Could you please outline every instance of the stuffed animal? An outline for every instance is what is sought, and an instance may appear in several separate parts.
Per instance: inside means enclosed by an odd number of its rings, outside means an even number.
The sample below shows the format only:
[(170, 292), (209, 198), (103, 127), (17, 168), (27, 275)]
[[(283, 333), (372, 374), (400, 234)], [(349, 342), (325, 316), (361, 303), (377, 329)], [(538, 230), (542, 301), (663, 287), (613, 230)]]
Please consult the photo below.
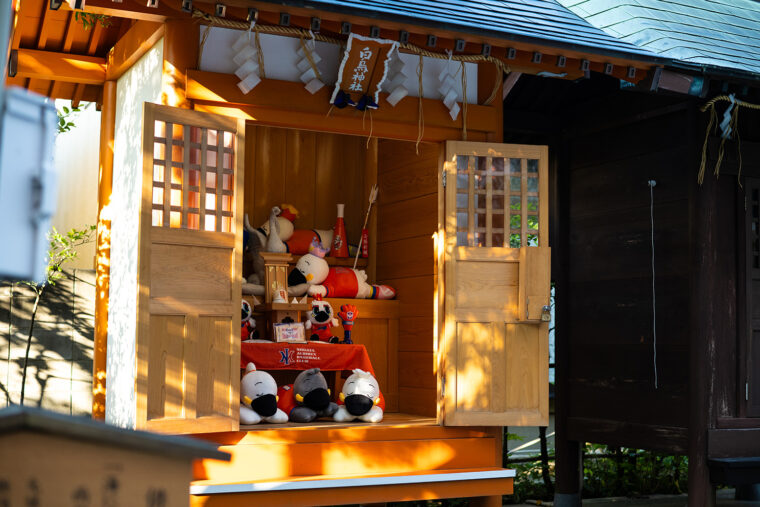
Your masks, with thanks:
[(371, 285), (366, 282), (367, 276), (365, 271), (342, 267), (330, 268), (324, 257), (327, 251), (322, 245), (315, 241), (311, 243), (310, 252), (299, 259), (288, 278), (289, 294), (296, 296), (307, 294), (311, 296), (319, 295), (325, 297), (368, 299), (393, 299), (396, 293), (394, 289), (386, 285)]
[[(269, 219), (258, 228), (253, 228), (250, 224), (247, 213), (244, 217), (244, 227), (245, 247), (251, 254), (253, 272), (243, 285), (261, 285), (264, 281), (264, 261), (259, 252), (263, 251), (278, 252), (286, 252), (287, 248), (284, 242), (292, 237), (294, 230), (293, 221), (298, 215), (298, 210), (290, 204), (282, 204), (280, 208), (276, 206), (271, 209)], [(253, 294), (255, 289), (251, 287), (244, 287), (244, 293)], [(277, 231), (277, 235), (270, 235), (269, 231), (273, 229)], [(263, 296), (263, 286), (260, 292)]]
[(253, 316), (253, 311), (251, 305), (244, 299), (242, 300), (241, 315), (241, 339), (244, 341), (257, 339), (259, 338), (259, 334), (256, 328), (256, 322)]
[(337, 314), (341, 321), (344, 331), (344, 339), (342, 343), (347, 344), (352, 344), (351, 334), (354, 322), (358, 317), (359, 313), (355, 305), (345, 304), (341, 306), (341, 311)]
[(312, 301), (311, 306), (313, 308), (306, 313), (307, 320), (305, 323), (305, 330), (311, 331), (310, 340), (334, 343), (338, 342), (339, 338), (333, 335), (331, 328), (339, 325), (339, 321), (334, 316), (332, 307), (330, 303), (322, 300), (321, 296), (316, 296)]
[(290, 421), (302, 423), (308, 423), (320, 417), (332, 417), (338, 409), (338, 405), (330, 400), (330, 391), (325, 378), (317, 367), (300, 372), (293, 385), (282, 386), (278, 391), (279, 397), (278, 405), (288, 416)]
[(378, 383), (374, 376), (360, 369), (354, 369), (352, 374), (346, 380), (340, 394), (340, 399), (344, 404), (339, 406), (333, 417), (336, 422), (344, 422), (358, 419), (363, 421), (375, 423), (382, 421), (384, 412), (381, 406), (381, 396)]
[(288, 417), (277, 405), (277, 386), (275, 380), (269, 373), (257, 370), (254, 364), (249, 362), (240, 383), (240, 423), (250, 425), (257, 424), (263, 421), (271, 423), (284, 423), (288, 421)]

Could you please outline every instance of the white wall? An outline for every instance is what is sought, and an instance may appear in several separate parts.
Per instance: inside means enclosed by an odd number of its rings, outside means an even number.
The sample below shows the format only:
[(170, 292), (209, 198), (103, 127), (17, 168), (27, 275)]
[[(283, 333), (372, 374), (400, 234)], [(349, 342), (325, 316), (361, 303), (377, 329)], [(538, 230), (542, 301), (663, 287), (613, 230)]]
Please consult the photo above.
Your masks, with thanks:
[(113, 187), (111, 218), (111, 241), (110, 300), (109, 304), (106, 409), (106, 422), (122, 427), (133, 428), (135, 424), (135, 391), (136, 362), (135, 353), (136, 331), (136, 318), (139, 220), (142, 192), (142, 142), (144, 102), (159, 103), (161, 94), (161, 71), (163, 59), (163, 38), (117, 81), (114, 148)]
[[(300, 73), (294, 64), (300, 59), (295, 53), (301, 46), (298, 38), (261, 33), (260, 38), (264, 59), (264, 65), (267, 78), (295, 82), (299, 82)], [(234, 55), (232, 45), (244, 31), (214, 27), (210, 31), (202, 53), (200, 69), (206, 71), (233, 74), (238, 67), (232, 59)], [(316, 52), (322, 59), (318, 66), (325, 83), (332, 86), (336, 82), (341, 53), (340, 45), (316, 42)], [(446, 60), (424, 57), (423, 62), (423, 97), (438, 100), (442, 98), (438, 89), (440, 85), (438, 77), (447, 64)], [(400, 53), (404, 65), (403, 72), (407, 76), (405, 87), (409, 92), (409, 97), (419, 97), (417, 68), (420, 60), (417, 55)], [(467, 102), (471, 104), (477, 103), (477, 65), (473, 63), (466, 63), (467, 81)], [(455, 89), (461, 98), (462, 93), (461, 78), (457, 75)], [(460, 63), (452, 62), (452, 71), (460, 67)]]
[[(58, 134), (55, 141), (54, 162), (58, 175), (58, 187), (56, 211), (52, 219), (52, 224), (59, 232), (64, 233), (73, 228), (83, 228), (90, 225), (95, 225), (97, 221), (99, 156), (100, 114), (96, 109), (94, 102), (81, 105), (82, 110), (69, 118), (75, 125), (70, 131)], [(95, 241), (78, 248), (78, 258), (67, 264), (66, 269), (94, 269)], [(57, 100), (56, 107), (60, 110), (63, 106), (71, 107), (70, 101)]]

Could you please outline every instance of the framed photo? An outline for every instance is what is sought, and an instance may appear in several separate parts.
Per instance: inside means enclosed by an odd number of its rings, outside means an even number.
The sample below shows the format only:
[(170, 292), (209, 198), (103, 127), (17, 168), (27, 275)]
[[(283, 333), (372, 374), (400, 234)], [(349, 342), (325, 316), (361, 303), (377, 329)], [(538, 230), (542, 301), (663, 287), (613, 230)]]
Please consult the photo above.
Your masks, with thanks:
[(286, 342), (293, 343), (306, 342), (304, 324), (300, 322), (294, 323), (276, 323), (273, 325), (274, 329), (274, 342)]

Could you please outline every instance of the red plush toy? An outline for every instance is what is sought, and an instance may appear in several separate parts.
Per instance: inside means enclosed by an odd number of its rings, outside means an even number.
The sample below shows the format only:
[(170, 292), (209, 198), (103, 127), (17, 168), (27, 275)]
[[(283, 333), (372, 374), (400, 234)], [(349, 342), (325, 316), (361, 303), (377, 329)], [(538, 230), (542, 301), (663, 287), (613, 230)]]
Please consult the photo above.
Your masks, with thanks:
[(344, 339), (342, 343), (348, 344), (352, 344), (351, 336), (351, 332), (354, 324), (354, 320), (358, 318), (359, 313), (355, 306), (355, 305), (345, 304), (341, 306), (341, 310), (338, 314), (338, 316), (341, 320), (344, 331)]

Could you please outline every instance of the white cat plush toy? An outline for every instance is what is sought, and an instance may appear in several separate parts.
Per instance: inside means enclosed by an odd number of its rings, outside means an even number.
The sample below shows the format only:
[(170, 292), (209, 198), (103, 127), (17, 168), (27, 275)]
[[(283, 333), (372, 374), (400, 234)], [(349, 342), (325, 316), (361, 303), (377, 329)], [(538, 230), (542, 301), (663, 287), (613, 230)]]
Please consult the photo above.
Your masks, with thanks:
[(272, 423), (284, 423), (288, 421), (288, 417), (282, 410), (277, 407), (277, 388), (276, 381), (269, 373), (257, 370), (254, 364), (249, 362), (240, 384), (240, 423), (248, 425), (258, 424), (262, 421)]
[(378, 381), (371, 374), (360, 369), (354, 369), (352, 374), (346, 380), (340, 394), (340, 399), (344, 404), (340, 405), (333, 417), (335, 421), (340, 422), (352, 421), (357, 419), (366, 422), (374, 423), (382, 421), (384, 412), (382, 407)]

